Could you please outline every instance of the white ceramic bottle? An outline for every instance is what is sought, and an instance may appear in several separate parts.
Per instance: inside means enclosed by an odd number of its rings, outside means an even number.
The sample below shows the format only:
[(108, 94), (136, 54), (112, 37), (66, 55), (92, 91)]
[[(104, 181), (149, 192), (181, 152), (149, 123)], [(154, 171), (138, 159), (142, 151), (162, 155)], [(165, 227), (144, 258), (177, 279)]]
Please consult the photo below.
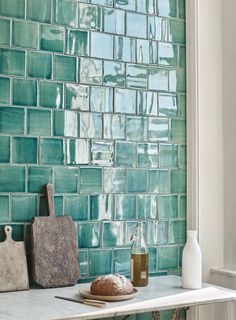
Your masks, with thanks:
[(188, 230), (187, 233), (187, 241), (183, 250), (182, 261), (182, 284), (183, 288), (190, 289), (198, 289), (202, 287), (202, 259), (201, 250), (199, 245), (197, 241), (197, 231), (193, 230)]

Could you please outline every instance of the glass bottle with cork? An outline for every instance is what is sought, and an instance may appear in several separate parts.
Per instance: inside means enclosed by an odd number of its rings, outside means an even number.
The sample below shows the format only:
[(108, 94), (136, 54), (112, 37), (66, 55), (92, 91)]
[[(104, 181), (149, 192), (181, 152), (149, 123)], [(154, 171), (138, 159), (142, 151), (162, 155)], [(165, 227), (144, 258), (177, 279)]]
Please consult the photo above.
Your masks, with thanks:
[(134, 286), (146, 286), (148, 283), (148, 249), (145, 242), (142, 227), (140, 222), (137, 226), (135, 235), (131, 235), (131, 239), (133, 242), (131, 250), (131, 281)]

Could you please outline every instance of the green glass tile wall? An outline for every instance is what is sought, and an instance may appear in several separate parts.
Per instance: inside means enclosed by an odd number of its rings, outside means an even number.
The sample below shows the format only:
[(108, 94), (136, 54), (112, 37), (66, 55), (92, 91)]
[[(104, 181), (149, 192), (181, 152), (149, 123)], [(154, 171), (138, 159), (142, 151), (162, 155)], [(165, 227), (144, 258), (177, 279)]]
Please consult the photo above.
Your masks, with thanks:
[(81, 251), (79, 255), (83, 278), (91, 278), (101, 273), (118, 272), (129, 274), (130, 235), (138, 221), (142, 221), (150, 250), (150, 273), (167, 272), (178, 272), (181, 268), (180, 253), (185, 241), (186, 223), (186, 110), (185, 79), (185, 17), (184, 0), (129, 0), (125, 1), (111, 0), (0, 0), (0, 224), (13, 223), (15, 238), (22, 239), (27, 224), (34, 215), (45, 214), (44, 184), (52, 181), (55, 185), (56, 215), (71, 215), (78, 227), (78, 244)]

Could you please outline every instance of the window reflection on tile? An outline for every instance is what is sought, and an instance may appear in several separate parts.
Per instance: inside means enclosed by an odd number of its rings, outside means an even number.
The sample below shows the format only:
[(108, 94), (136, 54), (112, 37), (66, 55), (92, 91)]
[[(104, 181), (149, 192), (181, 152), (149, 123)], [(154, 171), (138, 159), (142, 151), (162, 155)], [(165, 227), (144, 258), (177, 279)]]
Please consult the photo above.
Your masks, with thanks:
[(91, 219), (94, 220), (110, 220), (112, 219), (113, 211), (113, 197), (110, 193), (110, 195), (101, 194), (99, 195), (91, 195), (90, 198), (90, 203)]
[(164, 244), (168, 242), (168, 222), (164, 221), (158, 221), (158, 244)]
[(153, 64), (157, 64), (157, 42), (146, 40), (137, 39), (137, 61), (138, 63)]
[(161, 65), (167, 65), (175, 67), (177, 66), (177, 46), (170, 43), (159, 42), (158, 45), (158, 64)]
[(89, 58), (81, 58), (80, 71), (80, 81), (85, 83), (98, 84), (102, 84), (102, 62), (103, 61)]
[(100, 227), (99, 223), (95, 222), (96, 223), (79, 223), (78, 226), (78, 244), (79, 248), (86, 248), (99, 247), (100, 243)]
[(115, 36), (115, 50), (114, 57), (117, 61), (118, 60), (129, 62), (135, 62), (136, 58), (136, 43), (135, 39), (126, 37), (119, 36)]
[(172, 144), (161, 144), (159, 145), (160, 155), (160, 167), (178, 167), (178, 162), (179, 158), (178, 153), (178, 145)]
[(124, 87), (125, 85), (125, 64), (120, 62), (106, 61), (104, 63), (104, 84), (110, 86), (119, 86)]
[(119, 34), (124, 34), (125, 24), (125, 13), (123, 10), (107, 8), (104, 8), (103, 11), (103, 24), (104, 24), (103, 28), (105, 32)]
[(117, 89), (116, 87), (115, 92), (115, 112), (120, 113), (135, 113), (136, 109), (136, 91), (132, 90), (124, 89)]
[(107, 139), (125, 139), (125, 130), (126, 126), (125, 121), (125, 116), (121, 115), (118, 115), (104, 114), (104, 119), (103, 123), (104, 127), (104, 138)]
[(172, 117), (176, 117), (178, 113), (177, 98), (177, 96), (173, 94), (168, 94), (160, 93), (158, 96), (159, 114), (159, 116)]
[(93, 111), (98, 112), (112, 112), (113, 110), (113, 91), (111, 88), (99, 87), (91, 87), (90, 99), (91, 103), (90, 101), (91, 106), (90, 106), (92, 113)]
[(156, 12), (156, 1), (154, 0), (146, 0), (144, 1), (137, 1), (137, 11), (140, 12), (144, 13), (155, 14)]
[(89, 87), (84, 85), (70, 84), (66, 84), (65, 87), (65, 107), (66, 109), (77, 110), (88, 111), (89, 109)]
[(137, 147), (138, 149), (138, 166), (141, 167), (157, 167), (158, 165), (158, 151), (157, 144), (147, 143), (139, 143)]
[(127, 140), (136, 141), (140, 141), (147, 140), (147, 119), (142, 117), (136, 117), (128, 116), (126, 120), (127, 122), (127, 129), (126, 134)]
[(103, 33), (95, 32), (91, 32), (91, 56), (97, 58), (108, 59), (112, 59), (113, 57), (113, 37), (114, 36)]
[(157, 116), (157, 94), (156, 92), (138, 91), (137, 100), (137, 104), (138, 114), (143, 115), (148, 115)]
[(185, 92), (186, 90), (186, 74), (185, 69), (179, 69), (177, 70), (170, 70), (169, 75), (169, 91), (178, 92)]
[(124, 0), (126, 1), (120, 0), (115, 0), (115, 6), (126, 10), (135, 10), (135, 0)]
[(112, 222), (107, 222), (103, 223), (103, 246), (106, 247), (120, 246), (124, 245), (124, 224), (123, 222), (119, 222), (116, 221)]
[(55, 4), (54, 11), (54, 20), (56, 24), (65, 25), (75, 27), (77, 26), (78, 18), (78, 7), (76, 2), (69, 1), (65, 0), (56, 0), (54, 6)]
[(96, 165), (105, 166), (112, 166), (113, 162), (113, 144), (112, 142), (96, 141), (92, 141), (91, 152), (91, 154), (92, 164)]
[(159, 0), (158, 3), (158, 15), (160, 16), (173, 17), (177, 17), (177, 1), (175, 0)]
[(125, 169), (117, 168), (105, 168), (104, 171), (104, 192), (107, 193), (122, 193), (126, 192), (126, 171)]
[(155, 195), (137, 195), (137, 211), (138, 219), (156, 219), (157, 213), (157, 199)]
[(170, 235), (169, 242), (172, 243), (185, 243), (186, 239), (186, 221), (170, 221), (169, 230)]
[(168, 119), (153, 118), (149, 118), (149, 139), (152, 141), (168, 141), (169, 137), (169, 123)]
[[(127, 12), (126, 17), (126, 33), (128, 36), (132, 36), (142, 38), (146, 38), (147, 32), (147, 17), (148, 16), (137, 13)], [(137, 22), (138, 20), (138, 24)]]
[(149, 16), (148, 19), (148, 38), (160, 41), (167, 41), (168, 36), (167, 31), (167, 21), (165, 18), (161, 18), (156, 16)]
[(136, 217), (136, 197), (133, 195), (115, 195), (115, 218), (118, 220), (124, 220), (135, 219)]
[(88, 4), (80, 3), (79, 4), (79, 28), (90, 29), (101, 30), (102, 26), (102, 14), (101, 7), (97, 6), (93, 6)]
[(78, 116), (77, 112), (73, 111), (55, 111), (54, 114), (54, 134), (58, 136), (64, 136), (77, 137), (78, 135)]
[(152, 90), (159, 90), (168, 91), (168, 71), (169, 70), (156, 67), (150, 67), (149, 70), (149, 86), (148, 88)]
[(127, 86), (131, 88), (139, 88), (143, 89), (147, 88), (147, 71), (146, 67), (140, 66), (133, 64), (128, 64), (126, 70), (126, 72)]
[(73, 165), (78, 164), (88, 164), (90, 161), (90, 147), (89, 140), (85, 139), (71, 139), (67, 140), (67, 164)]
[(80, 137), (83, 138), (102, 138), (102, 116), (99, 114), (95, 114), (81, 113), (80, 116)]
[(82, 56), (87, 56), (88, 54), (89, 45), (88, 36), (88, 32), (79, 30), (67, 29), (66, 38), (66, 53), (71, 54), (76, 54)]

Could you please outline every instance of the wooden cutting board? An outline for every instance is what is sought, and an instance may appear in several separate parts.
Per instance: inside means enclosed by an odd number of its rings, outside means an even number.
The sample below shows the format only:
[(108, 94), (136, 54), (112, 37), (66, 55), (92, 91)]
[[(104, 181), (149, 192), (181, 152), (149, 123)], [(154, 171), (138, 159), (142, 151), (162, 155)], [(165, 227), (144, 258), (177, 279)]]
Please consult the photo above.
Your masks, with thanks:
[(5, 226), (4, 230), (6, 235), (6, 240), (0, 243), (0, 292), (7, 291), (25, 290), (29, 289), (29, 284), (27, 266), (26, 256), (24, 242), (22, 241), (17, 241), (17, 242), (12, 239), (12, 230), (11, 226)]
[(58, 287), (74, 285), (80, 277), (80, 271), (77, 257), (78, 253), (77, 230), (75, 224), (70, 216), (65, 216), (55, 217), (54, 202), (54, 186), (51, 184), (47, 184), (46, 189), (49, 217), (35, 217), (32, 222), (31, 226), (32, 238), (32, 276), (34, 281), (43, 288)]

